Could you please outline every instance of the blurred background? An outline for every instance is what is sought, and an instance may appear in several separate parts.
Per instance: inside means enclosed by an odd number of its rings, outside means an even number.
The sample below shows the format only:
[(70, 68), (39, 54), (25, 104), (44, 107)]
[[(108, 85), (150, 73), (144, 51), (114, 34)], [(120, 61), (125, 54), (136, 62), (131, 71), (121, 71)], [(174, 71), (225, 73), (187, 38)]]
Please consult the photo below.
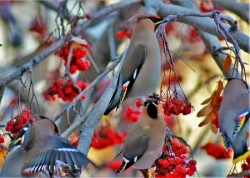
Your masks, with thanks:
[[(198, 127), (203, 118), (196, 116), (198, 111), (204, 106), (200, 105), (205, 99), (209, 98), (215, 89), (219, 80), (224, 82), (222, 73), (193, 27), (177, 22), (166, 25), (166, 32), (169, 46), (179, 81), (185, 94), (194, 107), (194, 111), (190, 115), (166, 116), (167, 123), (172, 130), (189, 144), (193, 150), (193, 157), (197, 162), (197, 173), (193, 176), (208, 177), (225, 177), (229, 172), (232, 165), (232, 157), (225, 159), (215, 158), (207, 154), (206, 149), (200, 148), (208, 143), (221, 144), (220, 135), (212, 132), (209, 125)], [(73, 15), (84, 16), (77, 24), (83, 23), (89, 19), (97, 12), (108, 5), (119, 2), (118, 0), (89, 0), (83, 1), (69, 0), (66, 5), (69, 13), (61, 22), (62, 15), (56, 9), (60, 2), (55, 0), (48, 1), (12, 0), (7, 1), (0, 0), (0, 7), (0, 60), (0, 80), (12, 74), (15, 69), (27, 63), (30, 59), (50, 46), (51, 42), (63, 36), (61, 23), (68, 29), (69, 20)], [(4, 139), (0, 156), (1, 165), (7, 152), (5, 151), (10, 141), (4, 130), (6, 123), (20, 112), (20, 108), (29, 107), (33, 112), (42, 114), (54, 119), (66, 103), (60, 99), (53, 101), (45, 99), (44, 93), (54, 81), (64, 75), (65, 67), (58, 55), (52, 54), (35, 67), (30, 74), (25, 74), (22, 79), (24, 85), (19, 80), (15, 80), (5, 88), (2, 102), (0, 108), (0, 121), (1, 129)], [(91, 83), (110, 63), (116, 56), (122, 53), (129, 44), (132, 26), (126, 22), (132, 15), (141, 12), (146, 12), (143, 3), (136, 3), (125, 8), (115, 12), (105, 17), (84, 31), (81, 38), (86, 40), (90, 47), (86, 60), (90, 61), (90, 66), (86, 72), (76, 72), (72, 77), (87, 83)], [(99, 145), (93, 142), (88, 156), (97, 164), (104, 165), (101, 171), (91, 169), (82, 175), (98, 177), (143, 177), (140, 173), (131, 169), (122, 174), (117, 176), (114, 171), (118, 166), (120, 159), (116, 162), (112, 161), (120, 149), (122, 141), (114, 143)], [(108, 127), (122, 138), (140, 115), (140, 99), (128, 99), (117, 112), (113, 111), (109, 117), (109, 123), (102, 121), (96, 130), (96, 142), (105, 134), (101, 133), (102, 127)], [(81, 114), (86, 113), (100, 97), (114, 72), (112, 72), (102, 79), (76, 108), (81, 108)], [(221, 7), (217, 7), (210, 1), (194, 0), (197, 7), (203, 12), (208, 12), (217, 9), (238, 21), (239, 29), (249, 37), (249, 24), (233, 13)], [(70, 124), (80, 116), (71, 109), (68, 114), (59, 118), (56, 122), (61, 132), (65, 131)], [(34, 99), (31, 103), (26, 100), (31, 79), (33, 83), (34, 94), (39, 104)], [(249, 79), (249, 54), (241, 51), (241, 57), (246, 65), (247, 78)], [(77, 141), (78, 132), (74, 132), (69, 139), (73, 144)], [(225, 41), (220, 39), (220, 43), (225, 47)], [(172, 2), (163, 0), (166, 5)], [(241, 0), (237, 2), (250, 2)], [(174, 79), (171, 85), (175, 85)], [(163, 83), (163, 89), (167, 86)], [(160, 93), (160, 88), (156, 93)], [(240, 166), (236, 169), (240, 171)]]

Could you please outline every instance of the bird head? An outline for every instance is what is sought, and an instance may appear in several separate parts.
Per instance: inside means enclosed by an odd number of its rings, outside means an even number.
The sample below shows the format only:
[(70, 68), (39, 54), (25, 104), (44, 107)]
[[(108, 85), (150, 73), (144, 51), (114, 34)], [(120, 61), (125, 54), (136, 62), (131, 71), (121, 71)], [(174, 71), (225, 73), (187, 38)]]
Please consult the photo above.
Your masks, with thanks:
[(150, 118), (155, 119), (159, 118), (159, 114), (161, 110), (161, 106), (159, 106), (159, 103), (160, 99), (159, 95), (154, 93), (151, 97), (150, 95), (149, 98), (144, 102), (144, 106), (147, 110), (147, 113)]
[(47, 135), (51, 135), (59, 134), (58, 128), (57, 127), (54, 122), (47, 118), (43, 116), (39, 115), (34, 115), (34, 116), (37, 120), (33, 123), (29, 121), (22, 129), (17, 136), (11, 143), (9, 150), (13, 149), (16, 146), (21, 145), (24, 147), (26, 147), (30, 142), (28, 141), (33, 140), (31, 139), (35, 137), (37, 138), (41, 138)]
[(142, 20), (148, 19), (155, 25), (155, 29), (164, 21), (162, 21), (163, 19), (161, 17), (153, 14), (147, 13), (139, 13), (141, 14), (137, 14), (132, 17), (128, 20), (128, 22), (135, 23), (136, 23)]

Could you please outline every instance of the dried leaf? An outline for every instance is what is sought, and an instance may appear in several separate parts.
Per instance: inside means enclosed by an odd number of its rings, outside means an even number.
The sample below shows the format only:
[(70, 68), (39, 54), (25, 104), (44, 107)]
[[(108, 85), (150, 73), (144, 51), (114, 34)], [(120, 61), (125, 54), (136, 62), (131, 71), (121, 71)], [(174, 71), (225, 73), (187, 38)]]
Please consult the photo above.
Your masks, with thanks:
[(209, 104), (205, 106), (197, 113), (197, 117), (201, 117), (206, 116), (211, 112), (212, 108), (210, 102)]
[(227, 72), (229, 71), (232, 63), (232, 60), (230, 56), (228, 54), (224, 61), (223, 65), (223, 69)]
[(210, 127), (213, 133), (216, 134), (218, 131), (218, 129), (215, 124), (211, 123), (210, 122)]
[(210, 97), (206, 99), (200, 104), (203, 105), (208, 104), (210, 102), (211, 98), (212, 97)]
[(197, 126), (201, 127), (209, 123), (210, 119), (210, 117), (208, 116), (204, 117), (206, 118)]
[(214, 91), (214, 95), (218, 95), (216, 96), (220, 95), (223, 89), (223, 82), (222, 81), (218, 81), (217, 89)]
[(217, 116), (216, 115), (212, 110), (206, 117), (199, 125), (199, 127), (201, 127), (209, 123), (209, 121), (213, 121), (211, 120), (213, 119)]

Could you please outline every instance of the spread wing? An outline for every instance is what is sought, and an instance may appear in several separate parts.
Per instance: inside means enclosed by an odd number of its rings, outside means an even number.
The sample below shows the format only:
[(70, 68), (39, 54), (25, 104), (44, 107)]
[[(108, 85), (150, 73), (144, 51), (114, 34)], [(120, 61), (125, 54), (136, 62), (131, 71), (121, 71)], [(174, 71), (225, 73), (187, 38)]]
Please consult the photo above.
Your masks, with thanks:
[(56, 160), (60, 161), (70, 166), (70, 170), (73, 170), (73, 172), (77, 172), (81, 170), (83, 168), (82, 167), (86, 166), (89, 162), (88, 158), (85, 155), (75, 148), (66, 140), (57, 135), (53, 136), (51, 136), (47, 138), (43, 147), (46, 149), (41, 150), (40, 154), (34, 158), (27, 164), (25, 164), (25, 166), (22, 172), (24, 174), (31, 174), (39, 172), (43, 170), (48, 170), (50, 174), (54, 174), (56, 170)]

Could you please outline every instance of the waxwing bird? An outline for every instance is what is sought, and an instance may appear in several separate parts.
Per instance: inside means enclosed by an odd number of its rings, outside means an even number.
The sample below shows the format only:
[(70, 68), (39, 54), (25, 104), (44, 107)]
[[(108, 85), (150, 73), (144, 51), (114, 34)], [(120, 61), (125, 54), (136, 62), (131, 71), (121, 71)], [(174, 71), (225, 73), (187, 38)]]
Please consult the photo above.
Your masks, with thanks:
[(223, 142), (226, 148), (232, 147), (234, 151), (234, 155), (233, 162), (235, 164), (240, 161), (246, 159), (250, 154), (250, 146), (249, 141), (250, 125), (249, 121), (250, 111), (250, 94), (247, 86), (242, 80), (238, 79), (230, 79), (225, 87), (223, 95), (223, 99), (219, 110), (218, 117), (219, 126)]
[(80, 175), (81, 169), (87, 165), (89, 161), (85, 155), (75, 148), (65, 139), (64, 139), (58, 135), (58, 130), (55, 124), (49, 119), (44, 117), (32, 123), (29, 122), (20, 133), (18, 136), (18, 140), (22, 134), (21, 145), (14, 144), (12, 149), (7, 156), (2, 169), (0, 173), (0, 177), (12, 177), (16, 176), (21, 177), (25, 177), (34, 176), (42, 171), (47, 171), (51, 176), (61, 170), (60, 163), (63, 165), (67, 165), (68, 170), (69, 169), (73, 176)]
[(139, 119), (134, 125), (127, 135), (123, 144), (121, 152), (117, 155), (122, 154), (123, 156), (123, 160), (122, 164), (118, 170), (117, 169), (117, 174), (122, 172), (132, 166), (132, 167), (141, 171), (145, 177), (150, 177), (150, 173), (149, 169), (154, 163), (161, 155), (161, 153), (166, 135), (166, 128), (162, 109), (160, 105), (158, 105), (158, 100), (150, 98), (144, 104), (143, 110), (141, 115)]
[(162, 19), (158, 16), (151, 14), (138, 14), (127, 20), (136, 24), (135, 25), (132, 36), (130, 44), (124, 56), (124, 58), (120, 73), (118, 78), (118, 82), (117, 87), (110, 102), (108, 107), (103, 115), (107, 115), (116, 107), (118, 108), (125, 99), (129, 97), (134, 97), (147, 96), (152, 94), (156, 90), (158, 86), (160, 81), (161, 65), (161, 56), (159, 44), (156, 37), (155, 32), (154, 34), (155, 29), (160, 23)]

